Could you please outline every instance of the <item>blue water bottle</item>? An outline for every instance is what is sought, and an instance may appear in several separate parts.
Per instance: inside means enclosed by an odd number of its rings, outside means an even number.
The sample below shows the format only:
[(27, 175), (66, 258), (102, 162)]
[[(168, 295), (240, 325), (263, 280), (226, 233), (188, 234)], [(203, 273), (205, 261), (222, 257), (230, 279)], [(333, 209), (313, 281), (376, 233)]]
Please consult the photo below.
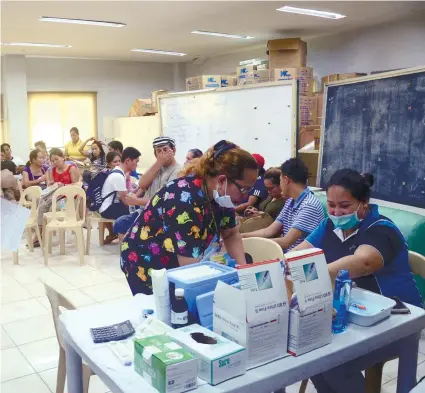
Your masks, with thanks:
[(339, 270), (335, 283), (335, 287), (333, 303), (333, 308), (332, 329), (333, 333), (341, 333), (345, 331), (347, 327), (348, 323), (348, 312), (350, 301), (352, 282), (348, 270)]

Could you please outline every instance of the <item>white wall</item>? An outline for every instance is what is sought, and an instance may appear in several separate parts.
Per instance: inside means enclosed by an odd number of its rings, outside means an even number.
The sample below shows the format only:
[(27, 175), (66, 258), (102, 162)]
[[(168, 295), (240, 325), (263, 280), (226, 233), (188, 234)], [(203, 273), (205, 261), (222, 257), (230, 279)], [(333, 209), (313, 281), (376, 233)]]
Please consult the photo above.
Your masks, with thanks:
[(148, 98), (153, 90), (165, 89), (173, 91), (176, 84), (179, 89), (179, 83), (183, 83), (184, 76), (179, 68), (171, 64), (110, 61), (81, 59), (53, 58), (30, 58), (20, 55), (14, 56), (4, 55), (2, 59), (2, 89), (4, 93), (7, 124), (7, 130), (6, 141), (11, 143), (15, 155), (26, 158), (30, 149), (28, 137), (28, 125), (27, 92), (55, 91), (70, 92), (97, 92), (98, 137), (102, 139), (108, 132), (108, 128), (113, 126), (112, 118), (127, 116), (132, 102), (137, 98)]
[(97, 92), (98, 137), (103, 139), (105, 129), (110, 123), (107, 118), (127, 116), (132, 102), (137, 98), (150, 98), (151, 91), (160, 89), (173, 90), (173, 65), (162, 63), (146, 63), (77, 59), (27, 58), (27, 92), (44, 91), (86, 91)]
[[(406, 20), (385, 24), (361, 30), (329, 35), (308, 40), (308, 48), (307, 65), (313, 67), (315, 75), (319, 77), (333, 73), (358, 72), (370, 72), (425, 65), (425, 13)], [(247, 48), (241, 51), (226, 55), (209, 58), (202, 65), (186, 64), (186, 78), (202, 74), (219, 74), (234, 73), (239, 62), (245, 60), (253, 58), (266, 58), (266, 45)]]

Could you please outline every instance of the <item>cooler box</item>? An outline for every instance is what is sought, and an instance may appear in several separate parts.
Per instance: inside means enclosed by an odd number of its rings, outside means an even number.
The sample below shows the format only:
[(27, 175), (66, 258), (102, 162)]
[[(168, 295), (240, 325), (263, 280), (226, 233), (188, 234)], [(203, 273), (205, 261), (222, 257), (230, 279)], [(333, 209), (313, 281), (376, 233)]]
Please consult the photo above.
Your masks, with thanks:
[[(197, 309), (201, 326), (205, 327), (212, 331), (213, 331), (213, 313), (214, 295), (214, 291), (213, 291), (197, 296), (196, 299)], [(240, 284), (239, 282), (232, 285), (238, 289), (240, 289)]]
[[(198, 312), (196, 303), (196, 299), (198, 295), (204, 294), (215, 290), (218, 280), (222, 281), (230, 285), (237, 283), (239, 281), (236, 269), (223, 265), (208, 261), (198, 263), (168, 270), (167, 273), (170, 284), (170, 289), (171, 293), (174, 293), (174, 288), (183, 288), (185, 299), (188, 305), (188, 309), (190, 314), (190, 318), (194, 322), (198, 322), (199, 320)], [(190, 269), (195, 269), (200, 266), (206, 266), (214, 269), (214, 275), (208, 275), (203, 277), (195, 278), (191, 277)]]

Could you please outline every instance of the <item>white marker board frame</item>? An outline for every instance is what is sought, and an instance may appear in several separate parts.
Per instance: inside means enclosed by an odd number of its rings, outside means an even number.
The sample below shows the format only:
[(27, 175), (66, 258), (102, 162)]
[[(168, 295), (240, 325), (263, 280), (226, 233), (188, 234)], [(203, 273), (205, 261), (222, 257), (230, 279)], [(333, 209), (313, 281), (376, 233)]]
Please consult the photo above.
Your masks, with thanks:
[(159, 97), (159, 114), (162, 134), (175, 137), (177, 146), (177, 161), (183, 163), (187, 151), (192, 148), (199, 148), (204, 151), (220, 140), (225, 139), (230, 140), (252, 153), (258, 153), (264, 156), (266, 163), (266, 167), (279, 166), (286, 160), (296, 156), (296, 150), (297, 140), (296, 136), (298, 109), (298, 96), (296, 80), (295, 81), (273, 82), (252, 85), (231, 87), (174, 93)]
[[(412, 74), (425, 72), (425, 66), (417, 66), (419, 67), (414, 67), (379, 73), (366, 76), (349, 79), (341, 81), (330, 82), (325, 84), (323, 101), (324, 103), (322, 113), (321, 135), (320, 137), (321, 141), (319, 151), (319, 162), (317, 172), (318, 185), (324, 189), (325, 184), (321, 184), (322, 177), (324, 145), (324, 134), (326, 131), (326, 117), (328, 97), (328, 87), (332, 87), (346, 85), (353, 85), (358, 83), (390, 78)], [(416, 212), (420, 210), (419, 214), (423, 214), (424, 209), (422, 209), (412, 206), (412, 209)], [(398, 203), (388, 202), (394, 205), (405, 206)]]

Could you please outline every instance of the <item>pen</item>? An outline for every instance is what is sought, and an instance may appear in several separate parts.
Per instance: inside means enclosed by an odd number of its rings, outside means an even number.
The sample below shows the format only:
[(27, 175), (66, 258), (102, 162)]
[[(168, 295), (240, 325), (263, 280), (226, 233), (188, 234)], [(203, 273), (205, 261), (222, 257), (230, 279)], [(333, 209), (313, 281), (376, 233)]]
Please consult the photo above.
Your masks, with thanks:
[(351, 302), (350, 306), (356, 308), (363, 310), (366, 310), (367, 309), (366, 306), (360, 304), (352, 303)]

